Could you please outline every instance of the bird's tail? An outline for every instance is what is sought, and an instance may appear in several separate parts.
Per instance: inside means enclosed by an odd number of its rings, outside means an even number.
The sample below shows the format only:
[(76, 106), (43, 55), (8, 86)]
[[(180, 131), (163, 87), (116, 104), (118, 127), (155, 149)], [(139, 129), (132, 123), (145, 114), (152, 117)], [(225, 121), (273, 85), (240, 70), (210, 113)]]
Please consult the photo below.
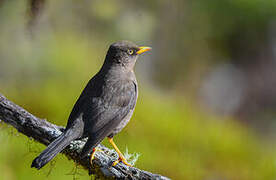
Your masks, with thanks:
[(40, 155), (33, 160), (31, 167), (34, 167), (38, 169), (42, 168), (45, 165), (51, 160), (60, 152), (67, 146), (69, 145), (71, 141), (77, 138), (78, 138), (77, 134), (73, 133), (70, 129), (62, 134), (56, 139), (51, 143), (48, 146)]

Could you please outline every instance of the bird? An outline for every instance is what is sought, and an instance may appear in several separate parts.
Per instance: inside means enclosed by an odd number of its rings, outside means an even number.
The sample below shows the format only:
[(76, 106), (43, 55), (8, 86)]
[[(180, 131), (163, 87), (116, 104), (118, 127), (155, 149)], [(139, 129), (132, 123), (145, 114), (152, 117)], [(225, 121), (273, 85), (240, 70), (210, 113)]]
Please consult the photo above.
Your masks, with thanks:
[(95, 154), (97, 145), (106, 137), (120, 157), (111, 165), (115, 166), (117, 163), (121, 162), (129, 166), (131, 166), (113, 141), (113, 137), (121, 131), (127, 124), (130, 120), (134, 111), (138, 96), (138, 86), (134, 70), (135, 63), (138, 57), (145, 52), (151, 50), (151, 47), (143, 46), (138, 46), (132, 42), (123, 40), (124, 41), (118, 41), (110, 45), (103, 64), (99, 71), (89, 81), (76, 102), (69, 116), (66, 127), (63, 133), (52, 142), (48, 146), (42, 153), (33, 160), (31, 166), (39, 170), (55, 157), (55, 156), (69, 145), (71, 141), (82, 138), (88, 138), (81, 152), (80, 157), (83, 158), (90, 154), (90, 161), (91, 165)]

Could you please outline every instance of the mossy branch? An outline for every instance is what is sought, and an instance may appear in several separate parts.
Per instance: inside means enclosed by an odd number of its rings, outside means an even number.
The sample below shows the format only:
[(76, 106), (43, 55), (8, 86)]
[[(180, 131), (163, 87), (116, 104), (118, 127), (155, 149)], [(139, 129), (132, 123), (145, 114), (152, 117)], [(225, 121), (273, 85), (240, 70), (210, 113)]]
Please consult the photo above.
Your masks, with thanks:
[[(156, 179), (165, 180), (170, 179), (163, 176), (138, 169), (134, 167), (129, 167), (119, 162), (116, 166), (112, 166), (112, 164), (119, 156), (112, 150), (102, 145), (98, 145), (98, 149), (103, 150), (97, 152), (93, 161), (93, 168), (89, 162), (89, 154), (85, 159), (80, 159), (79, 155), (83, 146), (85, 145), (86, 139), (73, 141), (71, 143), (62, 153), (66, 155), (70, 159), (79, 164), (85, 169), (87, 169), (89, 174), (94, 174), (96, 178), (103, 179)], [(33, 115), (25, 110), (19, 106), (10, 101), (2, 95), (0, 93), (0, 119), (6, 123), (11, 125), (15, 128), (21, 133), (45, 145), (47, 145), (60, 135), (64, 129), (64, 128), (50, 123)]]

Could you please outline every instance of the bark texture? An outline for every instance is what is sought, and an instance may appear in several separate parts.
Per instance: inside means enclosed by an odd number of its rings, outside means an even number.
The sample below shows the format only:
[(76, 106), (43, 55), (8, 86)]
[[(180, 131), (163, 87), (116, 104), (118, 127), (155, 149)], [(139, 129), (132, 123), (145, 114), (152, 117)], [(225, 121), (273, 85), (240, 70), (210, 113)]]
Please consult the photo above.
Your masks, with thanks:
[[(118, 156), (116, 152), (102, 145), (97, 146), (102, 151), (97, 151), (95, 157), (92, 167), (89, 162), (89, 154), (86, 158), (82, 159), (79, 158), (80, 152), (86, 141), (86, 139), (79, 140), (73, 141), (71, 143), (62, 153), (66, 155), (70, 159), (82, 166), (83, 168), (87, 169), (89, 174), (94, 174), (97, 179), (151, 179), (168, 180), (169, 178), (160, 175), (145, 171), (139, 169), (134, 167), (129, 167), (120, 162), (116, 166), (112, 166), (112, 163), (117, 160)], [(33, 115), (25, 110), (19, 106), (10, 101), (2, 95), (0, 93), (0, 119), (6, 123), (11, 125), (15, 128), (21, 133), (45, 145), (47, 145), (61, 134), (65, 127), (61, 127), (48, 122)]]

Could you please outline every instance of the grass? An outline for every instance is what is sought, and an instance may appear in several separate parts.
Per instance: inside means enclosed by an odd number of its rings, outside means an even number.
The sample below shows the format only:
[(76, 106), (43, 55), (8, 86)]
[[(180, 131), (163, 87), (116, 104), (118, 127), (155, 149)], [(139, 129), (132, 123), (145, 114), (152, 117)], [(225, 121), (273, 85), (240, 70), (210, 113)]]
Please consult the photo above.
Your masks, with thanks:
[[(176, 179), (191, 179), (195, 180), (206, 179), (228, 179), (232, 180), (241, 179), (245, 180), (264, 179), (275, 179), (276, 175), (275, 143), (263, 140), (247, 127), (230, 118), (224, 117), (217, 117), (204, 112), (188, 101), (181, 97), (175, 98), (142, 91), (140, 95), (134, 116), (126, 128), (120, 134), (115, 137), (115, 141), (122, 150), (128, 148), (127, 154), (132, 154), (136, 152), (140, 154), (139, 158), (136, 164), (137, 167), (167, 176)], [(2, 147), (0, 151), (0, 168), (4, 169), (4, 173), (0, 178), (7, 179), (45, 179), (49, 173), (48, 179), (67, 179), (71, 171), (75, 172), (75, 166), (73, 162), (69, 161), (61, 155), (55, 159), (56, 163), (38, 171), (30, 168), (31, 161), (44, 147), (28, 139), (17, 133), (9, 127), (1, 125), (0, 142)], [(60, 101), (55, 94), (48, 96), (47, 106), (53, 115), (47, 118), (52, 121), (63, 114), (64, 109), (61, 108), (51, 109)], [(85, 171), (78, 170), (81, 174), (75, 176), (80, 179), (89, 179)], [(37, 98), (30, 102), (36, 104), (43, 103)], [(24, 102), (25, 96), (20, 96), (24, 98), (15, 98), (17, 102)], [(104, 145), (110, 146), (105, 140)], [(29, 103), (30, 111), (32, 106)], [(39, 105), (44, 108), (43, 104)], [(53, 103), (52, 107), (49, 103)], [(62, 124), (66, 124), (65, 120)]]

